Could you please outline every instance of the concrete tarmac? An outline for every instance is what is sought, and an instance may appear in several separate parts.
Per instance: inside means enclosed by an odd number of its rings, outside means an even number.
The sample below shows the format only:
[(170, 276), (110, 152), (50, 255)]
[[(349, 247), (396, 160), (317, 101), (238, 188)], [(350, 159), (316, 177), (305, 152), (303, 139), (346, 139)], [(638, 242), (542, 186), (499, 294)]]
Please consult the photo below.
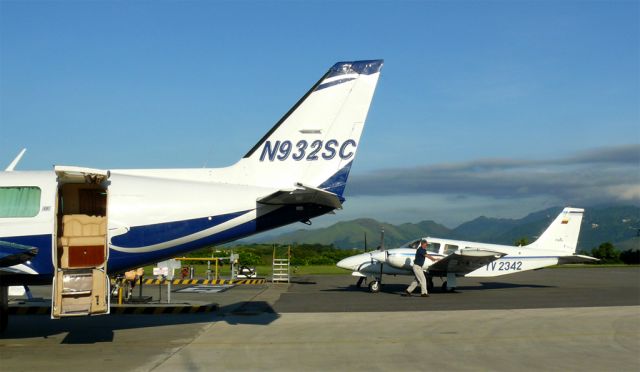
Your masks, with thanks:
[[(12, 316), (8, 331), (0, 337), (0, 371), (42, 371), (128, 370), (145, 371), (255, 370), (315, 371), (320, 370), (424, 370), (439, 369), (460, 370), (640, 370), (640, 268), (590, 268), (586, 269), (550, 269), (491, 279), (460, 279), (458, 294), (433, 293), (429, 298), (405, 298), (398, 295), (409, 281), (408, 277), (386, 278), (382, 293), (371, 294), (354, 286), (355, 278), (348, 276), (320, 276), (295, 278), (294, 283), (239, 287), (215, 294), (171, 294), (175, 301), (218, 302), (220, 307), (219, 313), (178, 315), (120, 315), (51, 320), (46, 316)], [(146, 286), (144, 294), (157, 296), (158, 287)], [(47, 286), (36, 290), (46, 294)]]

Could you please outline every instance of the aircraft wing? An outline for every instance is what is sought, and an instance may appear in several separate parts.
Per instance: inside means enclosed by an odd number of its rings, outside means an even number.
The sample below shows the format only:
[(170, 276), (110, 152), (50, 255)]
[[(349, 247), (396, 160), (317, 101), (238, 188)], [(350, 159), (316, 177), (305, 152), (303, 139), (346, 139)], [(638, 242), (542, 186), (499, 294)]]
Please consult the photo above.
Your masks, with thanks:
[(38, 248), (4, 241), (0, 241), (0, 269), (5, 268), (23, 263), (33, 258), (38, 252)]
[(328, 191), (300, 184), (296, 184), (296, 188), (289, 190), (280, 190), (266, 196), (258, 198), (257, 202), (262, 204), (273, 205), (290, 205), (313, 204), (321, 205), (331, 207), (335, 209), (342, 209), (342, 199), (337, 195)]
[(445, 275), (448, 273), (453, 273), (459, 275), (464, 275), (490, 263), (506, 255), (505, 253), (475, 248), (467, 248), (465, 249), (461, 249), (445, 257), (429, 266), (429, 272), (433, 275)]
[(569, 264), (595, 262), (600, 261), (599, 259), (592, 257), (583, 255), (579, 255), (575, 254), (574, 255), (564, 256), (559, 257), (558, 260), (559, 258), (558, 264)]

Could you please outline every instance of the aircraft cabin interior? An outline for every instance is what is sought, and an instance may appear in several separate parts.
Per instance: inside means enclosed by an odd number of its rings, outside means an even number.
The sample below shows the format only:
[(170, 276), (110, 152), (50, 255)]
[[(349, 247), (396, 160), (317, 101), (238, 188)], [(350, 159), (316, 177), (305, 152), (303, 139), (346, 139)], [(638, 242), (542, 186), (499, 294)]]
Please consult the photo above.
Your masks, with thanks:
[(107, 255), (107, 190), (101, 177), (67, 177), (59, 174), (56, 221), (57, 233), (54, 264), (56, 273), (53, 288), (53, 300), (52, 317), (57, 317), (106, 313), (109, 309), (108, 286), (108, 278), (106, 269)]

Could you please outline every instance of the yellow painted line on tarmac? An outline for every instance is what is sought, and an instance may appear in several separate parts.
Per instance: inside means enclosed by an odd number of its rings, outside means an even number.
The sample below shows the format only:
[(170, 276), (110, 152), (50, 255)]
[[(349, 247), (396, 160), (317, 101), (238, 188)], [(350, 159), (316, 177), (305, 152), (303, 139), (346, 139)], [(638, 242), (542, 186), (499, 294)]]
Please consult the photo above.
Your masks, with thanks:
[(165, 285), (169, 283), (169, 282), (174, 285), (194, 285), (198, 284), (211, 285), (258, 285), (266, 283), (266, 279), (240, 279), (236, 280), (218, 279), (214, 279), (210, 280), (206, 279), (176, 279), (169, 281), (170, 280), (148, 279), (143, 280), (143, 284), (150, 285)]

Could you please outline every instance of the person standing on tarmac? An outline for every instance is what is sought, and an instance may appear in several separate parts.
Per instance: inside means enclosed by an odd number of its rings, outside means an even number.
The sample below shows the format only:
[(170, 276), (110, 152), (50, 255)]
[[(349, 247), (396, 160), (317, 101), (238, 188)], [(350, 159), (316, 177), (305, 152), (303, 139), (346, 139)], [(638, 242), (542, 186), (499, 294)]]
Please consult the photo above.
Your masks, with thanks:
[(419, 283), (421, 288), (421, 297), (429, 297), (427, 290), (426, 279), (422, 267), (425, 261), (425, 257), (433, 261), (436, 261), (436, 259), (427, 253), (426, 248), (428, 244), (427, 239), (422, 239), (420, 243), (420, 247), (417, 248), (412, 268), (415, 276), (414, 280), (412, 282), (402, 295), (403, 296), (411, 296), (413, 291)]

